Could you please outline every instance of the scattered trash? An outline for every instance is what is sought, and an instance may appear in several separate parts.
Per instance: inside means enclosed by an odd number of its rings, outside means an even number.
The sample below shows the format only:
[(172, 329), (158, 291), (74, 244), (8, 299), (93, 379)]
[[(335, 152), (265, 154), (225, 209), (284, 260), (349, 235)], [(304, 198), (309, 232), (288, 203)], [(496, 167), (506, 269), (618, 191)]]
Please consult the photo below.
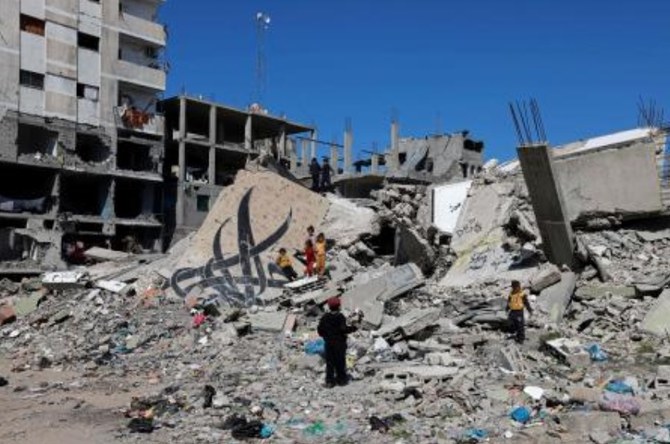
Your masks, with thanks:
[(154, 431), (153, 418), (141, 418), (134, 418), (129, 422), (128, 427), (132, 432), (137, 433), (151, 433)]
[(478, 428), (471, 428), (464, 431), (459, 440), (459, 442), (480, 442), (486, 440), (490, 434), (484, 429)]
[(530, 409), (524, 406), (521, 406), (516, 408), (511, 412), (510, 417), (515, 421), (524, 424), (531, 420), (531, 413)]
[(623, 381), (619, 380), (613, 380), (608, 383), (605, 387), (606, 391), (619, 394), (634, 394), (634, 389)]
[(306, 354), (313, 355), (323, 355), (325, 352), (325, 341), (321, 337), (316, 339), (307, 341), (304, 346), (304, 350)]
[(616, 412), (626, 415), (636, 415), (640, 412), (641, 406), (638, 400), (632, 396), (610, 392), (604, 392), (599, 404), (602, 410)]
[(544, 389), (540, 388), (541, 387), (530, 386), (526, 386), (523, 390), (525, 394), (529, 396), (534, 400), (540, 400), (544, 395)]
[(206, 315), (203, 313), (198, 313), (193, 316), (192, 324), (193, 323), (193, 328), (197, 328), (203, 324), (206, 320)]
[(599, 344), (593, 343), (586, 347), (586, 349), (589, 354), (592, 361), (597, 362), (603, 362), (608, 360), (608, 356), (602, 349)]

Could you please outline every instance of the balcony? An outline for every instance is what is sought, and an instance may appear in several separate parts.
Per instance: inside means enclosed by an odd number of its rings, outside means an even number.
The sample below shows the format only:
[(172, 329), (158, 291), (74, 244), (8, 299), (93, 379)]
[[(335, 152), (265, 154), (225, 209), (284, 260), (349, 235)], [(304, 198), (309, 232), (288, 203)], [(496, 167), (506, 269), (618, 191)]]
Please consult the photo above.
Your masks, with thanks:
[(127, 12), (122, 12), (119, 16), (118, 26), (128, 34), (134, 37), (149, 41), (159, 46), (164, 47), (166, 44), (166, 39), (167, 37), (165, 27), (161, 24), (140, 17)]
[(126, 82), (133, 83), (161, 91), (165, 91), (166, 81), (166, 74), (165, 70), (159, 68), (157, 63), (156, 68), (122, 60), (118, 60), (117, 65), (116, 74)]
[(145, 112), (133, 107), (121, 106), (115, 108), (115, 119), (117, 127), (123, 128), (129, 130), (158, 136), (162, 136), (164, 131), (164, 117), (159, 114)]

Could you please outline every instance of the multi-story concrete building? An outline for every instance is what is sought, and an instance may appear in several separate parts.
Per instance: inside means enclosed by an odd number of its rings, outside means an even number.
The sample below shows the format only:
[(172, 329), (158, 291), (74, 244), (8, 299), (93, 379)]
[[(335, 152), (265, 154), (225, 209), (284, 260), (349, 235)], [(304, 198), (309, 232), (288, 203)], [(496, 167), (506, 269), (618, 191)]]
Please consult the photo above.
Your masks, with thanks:
[(60, 250), (63, 245), (77, 241), (86, 245), (107, 244), (120, 249), (123, 240), (135, 239), (145, 250), (160, 248), (162, 201), (163, 118), (155, 112), (158, 98), (165, 88), (166, 71), (160, 54), (166, 43), (166, 29), (155, 20), (162, 0), (2, 0), (0, 27), (0, 261), (23, 259), (42, 259), (43, 249), (35, 248), (35, 243)]
[(232, 183), (237, 172), (245, 167), (248, 161), (265, 154), (294, 172), (297, 168), (298, 160), (295, 141), (289, 137), (301, 133), (306, 137), (313, 137), (315, 129), (260, 111), (242, 110), (197, 98), (182, 95), (167, 99), (160, 103), (166, 117), (165, 184), (165, 221), (166, 237), (168, 241), (178, 239), (187, 233), (199, 228), (223, 187)]

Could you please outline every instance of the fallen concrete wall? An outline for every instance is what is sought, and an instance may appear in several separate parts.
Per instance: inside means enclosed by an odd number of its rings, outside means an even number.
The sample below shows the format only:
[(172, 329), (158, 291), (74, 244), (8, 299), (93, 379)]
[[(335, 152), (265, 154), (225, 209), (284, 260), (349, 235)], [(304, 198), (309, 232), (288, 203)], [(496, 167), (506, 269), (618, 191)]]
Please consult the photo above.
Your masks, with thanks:
[(462, 182), (434, 186), (432, 190), (432, 203), (433, 215), (432, 217), (434, 225), (444, 233), (452, 234), (456, 227), (457, 222), (468, 194), (472, 181), (464, 181)]
[(569, 219), (573, 221), (590, 214), (602, 214), (621, 213), (625, 215), (633, 213), (654, 213), (662, 210), (661, 193), (655, 156), (655, 144), (650, 141), (615, 148), (581, 151), (574, 154), (555, 158), (555, 170), (564, 195), (565, 204)]

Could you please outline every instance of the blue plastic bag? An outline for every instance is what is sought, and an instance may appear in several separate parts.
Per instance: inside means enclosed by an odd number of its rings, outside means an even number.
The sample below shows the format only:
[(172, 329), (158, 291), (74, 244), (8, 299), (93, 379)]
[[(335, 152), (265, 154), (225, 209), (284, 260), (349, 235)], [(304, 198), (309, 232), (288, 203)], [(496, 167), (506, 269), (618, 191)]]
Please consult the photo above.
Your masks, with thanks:
[(531, 416), (531, 412), (529, 408), (522, 406), (516, 408), (512, 411), (510, 415), (513, 420), (522, 423), (526, 423), (530, 420)]
[(313, 355), (325, 355), (325, 343), (322, 337), (317, 339), (308, 341), (304, 344), (304, 350), (306, 354)]
[(262, 428), (260, 432), (260, 437), (264, 439), (269, 438), (274, 433), (274, 429), (271, 425), (267, 424), (263, 424)]
[(619, 380), (613, 380), (606, 385), (605, 388), (606, 391), (619, 394), (634, 394), (633, 388), (624, 382)]
[(488, 432), (486, 430), (478, 428), (472, 428), (464, 431), (462, 437), (463, 435), (463, 438), (473, 439), (477, 441), (485, 440), (488, 436)]
[(608, 356), (597, 343), (593, 343), (586, 348), (590, 356), (592, 361), (599, 362), (608, 361)]

